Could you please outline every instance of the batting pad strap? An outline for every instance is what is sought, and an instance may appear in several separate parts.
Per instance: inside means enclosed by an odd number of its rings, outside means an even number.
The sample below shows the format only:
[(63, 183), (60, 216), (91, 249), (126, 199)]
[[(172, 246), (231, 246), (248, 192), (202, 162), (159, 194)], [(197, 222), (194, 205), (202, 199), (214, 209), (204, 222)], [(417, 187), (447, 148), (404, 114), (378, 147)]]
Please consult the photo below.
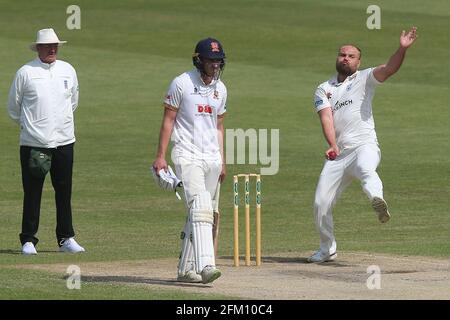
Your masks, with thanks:
[(212, 225), (214, 221), (212, 203), (210, 193), (206, 191), (194, 196), (193, 203), (191, 209), (191, 223), (200, 222), (206, 222)]

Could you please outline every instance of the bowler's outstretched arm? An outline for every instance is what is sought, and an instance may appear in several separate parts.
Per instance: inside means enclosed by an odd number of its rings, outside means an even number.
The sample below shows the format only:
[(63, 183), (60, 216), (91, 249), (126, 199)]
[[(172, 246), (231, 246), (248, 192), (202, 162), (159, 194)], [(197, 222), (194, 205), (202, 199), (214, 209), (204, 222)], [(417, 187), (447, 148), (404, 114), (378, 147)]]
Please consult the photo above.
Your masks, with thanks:
[(380, 82), (383, 82), (398, 71), (402, 64), (406, 53), (406, 50), (414, 43), (418, 36), (416, 27), (412, 27), (407, 33), (403, 30), (400, 37), (400, 45), (396, 52), (392, 55), (388, 62), (375, 68), (373, 72), (374, 77)]

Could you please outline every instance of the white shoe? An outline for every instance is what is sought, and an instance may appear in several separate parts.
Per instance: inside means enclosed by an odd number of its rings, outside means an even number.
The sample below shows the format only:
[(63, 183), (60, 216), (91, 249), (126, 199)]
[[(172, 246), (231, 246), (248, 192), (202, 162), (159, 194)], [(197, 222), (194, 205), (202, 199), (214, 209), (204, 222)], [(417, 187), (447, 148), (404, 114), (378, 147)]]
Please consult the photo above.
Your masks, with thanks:
[(379, 197), (374, 197), (372, 200), (372, 206), (375, 211), (376, 211), (378, 218), (381, 223), (385, 223), (386, 222), (390, 219), (390, 215), (389, 213), (387, 204), (385, 200)]
[(22, 253), (25, 255), (36, 255), (37, 253), (37, 252), (33, 243), (31, 242), (26, 242), (22, 247)]
[(74, 239), (75, 238), (67, 238), (62, 244), (60, 248), (60, 251), (63, 252), (76, 253), (81, 252), (85, 252), (85, 249), (78, 244)]
[(180, 274), (178, 275), (177, 280), (177, 281), (181, 282), (194, 283), (198, 283), (202, 282), (202, 276), (198, 274), (193, 270), (188, 270), (184, 275)]
[(221, 276), (221, 271), (214, 266), (213, 266), (207, 265), (209, 266), (205, 266), (201, 273), (202, 283), (207, 284), (205, 283), (210, 283), (212, 282)]
[(313, 255), (309, 257), (307, 261), (310, 263), (319, 263), (331, 261), (336, 259), (337, 257), (337, 253), (335, 252), (331, 254), (322, 253), (320, 250), (317, 250)]

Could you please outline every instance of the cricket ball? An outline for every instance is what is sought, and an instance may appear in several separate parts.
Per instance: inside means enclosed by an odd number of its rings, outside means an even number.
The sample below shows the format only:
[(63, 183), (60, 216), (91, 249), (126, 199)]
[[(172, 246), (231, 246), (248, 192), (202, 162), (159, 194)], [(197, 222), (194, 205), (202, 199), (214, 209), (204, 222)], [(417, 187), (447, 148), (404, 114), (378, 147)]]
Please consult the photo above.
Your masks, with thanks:
[(336, 152), (332, 151), (331, 150), (328, 154), (329, 161), (330, 160), (335, 160), (337, 156)]

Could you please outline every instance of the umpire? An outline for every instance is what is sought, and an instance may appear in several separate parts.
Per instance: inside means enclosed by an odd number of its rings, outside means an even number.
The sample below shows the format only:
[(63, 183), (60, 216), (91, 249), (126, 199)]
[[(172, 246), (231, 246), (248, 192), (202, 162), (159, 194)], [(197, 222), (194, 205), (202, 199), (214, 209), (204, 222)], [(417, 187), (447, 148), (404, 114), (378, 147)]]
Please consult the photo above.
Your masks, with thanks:
[(21, 67), (17, 72), (10, 89), (8, 105), (9, 116), (20, 125), (20, 155), (24, 196), (23, 205), (22, 231), (19, 236), (22, 246), (22, 253), (26, 255), (37, 254), (35, 247), (39, 241), (36, 236), (39, 225), (40, 209), (43, 186), (47, 172), (50, 172), (51, 179), (55, 194), (57, 219), (56, 236), (60, 251), (73, 253), (85, 251), (73, 238), (75, 234), (73, 229), (71, 205), (73, 160), (75, 139), (74, 130), (74, 119), (73, 112), (78, 104), (78, 82), (76, 72), (69, 63), (57, 59), (58, 48), (67, 41), (60, 41), (52, 28), (38, 30), (36, 42), (30, 45), (31, 50), (37, 52), (38, 57)]

